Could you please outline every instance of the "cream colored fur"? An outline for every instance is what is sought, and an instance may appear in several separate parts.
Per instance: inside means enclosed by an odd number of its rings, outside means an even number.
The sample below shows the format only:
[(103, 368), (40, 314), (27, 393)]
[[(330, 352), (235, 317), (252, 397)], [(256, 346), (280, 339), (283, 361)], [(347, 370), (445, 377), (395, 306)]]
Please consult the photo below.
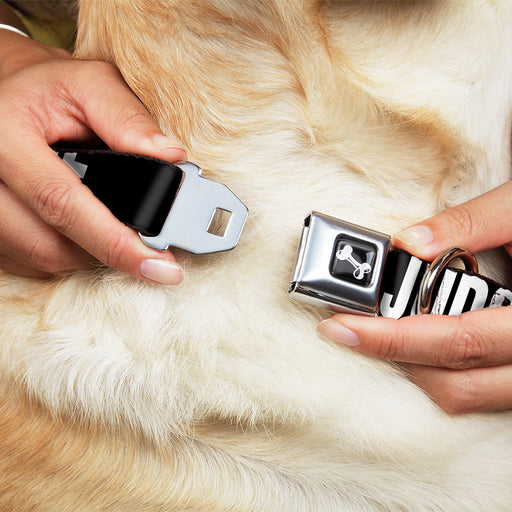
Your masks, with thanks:
[(512, 413), (451, 416), (444, 413), (394, 365), (334, 346), (315, 333), (316, 324), (328, 313), (290, 301), (287, 293), (303, 218), (313, 209), (389, 233), (502, 183), (509, 178), (512, 99), (512, 4), (508, 1), (356, 2), (273, 0), (81, 0), (77, 56), (114, 62), (166, 132), (180, 140), (207, 176), (227, 184), (249, 206), (250, 216), (238, 248), (228, 253), (196, 257), (175, 251), (187, 274), (184, 283), (175, 287), (152, 285), (105, 269), (79, 273), (51, 282), (3, 276), (0, 281), (0, 510), (5, 511), (288, 511), (292, 512), (333, 511), (510, 511), (512, 507)]

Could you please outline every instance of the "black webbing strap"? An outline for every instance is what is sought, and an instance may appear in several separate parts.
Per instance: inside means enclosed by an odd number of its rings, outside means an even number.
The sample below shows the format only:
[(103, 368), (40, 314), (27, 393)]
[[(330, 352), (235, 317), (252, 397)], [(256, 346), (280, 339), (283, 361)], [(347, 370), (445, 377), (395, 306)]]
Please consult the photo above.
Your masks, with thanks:
[[(439, 274), (434, 286), (431, 313), (436, 314), (455, 315), (471, 310), (489, 307), (510, 305), (512, 301), (512, 292), (492, 280), (470, 271), (453, 268), (447, 268)], [(404, 251), (391, 249), (388, 255), (383, 274), (380, 303), (380, 315), (397, 318), (418, 313), (418, 300), (421, 283), (429, 267), (429, 263), (419, 259)]]
[(83, 182), (112, 212), (119, 220), (147, 236), (155, 236), (159, 234), (172, 206), (183, 178), (183, 173), (180, 168), (167, 162), (145, 156), (121, 153), (104, 150), (62, 149), (54, 147), (55, 152), (79, 175)]

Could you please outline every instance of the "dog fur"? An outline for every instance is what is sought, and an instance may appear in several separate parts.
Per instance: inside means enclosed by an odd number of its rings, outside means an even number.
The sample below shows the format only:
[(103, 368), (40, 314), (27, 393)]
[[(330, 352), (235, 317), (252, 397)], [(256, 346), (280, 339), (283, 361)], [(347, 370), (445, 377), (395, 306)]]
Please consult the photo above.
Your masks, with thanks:
[[(399, 366), (336, 347), (315, 333), (316, 324), (329, 313), (290, 300), (287, 294), (303, 219), (313, 209), (388, 233), (487, 191), (509, 179), (512, 100), (512, 4), (503, 1), (357, 2), (298, 0), (81, 0), (77, 57), (112, 62), (168, 134), (180, 140), (206, 176), (227, 184), (249, 208), (249, 218), (238, 247), (229, 253), (195, 256), (175, 251), (187, 274), (183, 284), (173, 287), (142, 282), (107, 269), (86, 271), (49, 281), (3, 275), (0, 281), (0, 510), (5, 512), (152, 511), (367, 511), (511, 511), (512, 503), (512, 413), (447, 415), (405, 377)], [(495, 261), (484, 272), (500, 278), (503, 270)], [(459, 400), (464, 405), (464, 383), (461, 378)]]

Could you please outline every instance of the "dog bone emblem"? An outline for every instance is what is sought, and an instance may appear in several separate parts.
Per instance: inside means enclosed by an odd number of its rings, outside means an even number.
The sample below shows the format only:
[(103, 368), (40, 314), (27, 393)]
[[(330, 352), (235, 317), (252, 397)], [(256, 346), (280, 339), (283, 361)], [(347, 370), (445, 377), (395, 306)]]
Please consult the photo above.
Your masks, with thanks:
[(343, 261), (347, 261), (352, 264), (355, 269), (353, 273), (354, 277), (359, 280), (363, 279), (364, 275), (369, 273), (371, 270), (371, 266), (367, 263), (361, 263), (356, 260), (352, 255), (353, 250), (352, 246), (346, 244), (341, 249), (336, 252), (336, 256), (339, 260)]

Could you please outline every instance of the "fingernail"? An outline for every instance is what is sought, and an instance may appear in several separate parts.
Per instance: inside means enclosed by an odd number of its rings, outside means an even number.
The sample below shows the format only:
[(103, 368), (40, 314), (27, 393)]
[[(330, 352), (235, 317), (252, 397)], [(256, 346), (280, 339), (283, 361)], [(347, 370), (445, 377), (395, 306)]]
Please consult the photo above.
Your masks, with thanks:
[(331, 340), (345, 345), (354, 347), (359, 345), (360, 342), (359, 337), (355, 332), (349, 329), (333, 319), (328, 319), (323, 321), (318, 325), (317, 330), (320, 334), (322, 334)]
[(159, 259), (149, 259), (143, 261), (139, 267), (139, 271), (142, 277), (163, 284), (175, 285), (180, 283), (183, 279), (183, 269), (179, 264)]
[(395, 235), (394, 238), (398, 240), (404, 244), (412, 248), (421, 248), (426, 246), (433, 242), (434, 236), (430, 228), (424, 225), (420, 225), (407, 228)]

